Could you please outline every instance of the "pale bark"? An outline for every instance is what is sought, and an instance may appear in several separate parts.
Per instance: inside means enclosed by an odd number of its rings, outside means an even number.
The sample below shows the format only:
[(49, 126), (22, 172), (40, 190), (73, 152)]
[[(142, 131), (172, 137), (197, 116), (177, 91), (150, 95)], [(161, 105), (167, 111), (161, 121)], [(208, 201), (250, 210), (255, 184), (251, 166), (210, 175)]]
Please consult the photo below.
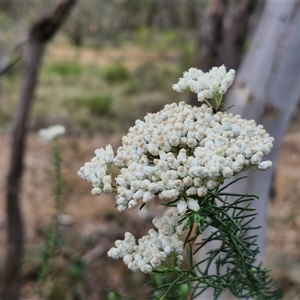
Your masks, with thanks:
[(283, 137), (295, 109), (300, 98), (300, 87), (299, 83), (300, 73), (300, 2), (280, 2), (282, 3), (268, 1), (264, 13), (254, 38), (252, 47), (238, 71), (238, 75), (233, 87), (228, 95), (227, 102), (227, 106), (234, 105), (231, 112), (240, 114), (247, 119), (255, 119), (258, 124), (263, 124), (267, 132), (275, 138), (274, 146), (267, 158), (274, 162), (274, 167), (264, 172), (256, 171), (249, 172), (248, 180), (237, 187), (241, 191), (255, 192), (261, 199), (255, 203), (259, 214), (257, 222), (263, 226), (258, 242), (261, 248), (261, 260), (263, 257), (265, 242), (267, 204), (272, 183), (273, 174), (275, 170), (277, 158), (280, 150)]
[[(300, 97), (300, 87), (299, 83), (300, 73), (300, 2), (279, 2), (267, 1), (262, 17), (255, 33), (251, 47), (238, 70), (234, 85), (227, 95), (227, 106), (234, 105), (230, 110), (234, 113), (241, 114), (244, 119), (255, 119), (258, 124), (263, 124), (267, 132), (275, 138), (274, 146), (267, 158), (273, 161), (274, 167), (263, 172), (254, 170), (247, 173), (248, 178), (231, 188), (235, 192), (256, 194), (261, 199), (253, 202), (253, 207), (257, 209), (258, 215), (255, 221), (255, 226), (262, 226), (256, 233), (258, 237), (257, 242), (261, 251), (257, 258), (258, 263), (263, 261), (267, 223), (267, 206), (269, 198), (269, 193), (272, 183), (272, 179), (283, 137), (294, 110)], [(213, 299), (212, 291), (210, 289), (196, 299)], [(219, 299), (235, 299), (232, 295), (224, 293)], [(204, 252), (200, 252), (198, 258), (203, 258)]]

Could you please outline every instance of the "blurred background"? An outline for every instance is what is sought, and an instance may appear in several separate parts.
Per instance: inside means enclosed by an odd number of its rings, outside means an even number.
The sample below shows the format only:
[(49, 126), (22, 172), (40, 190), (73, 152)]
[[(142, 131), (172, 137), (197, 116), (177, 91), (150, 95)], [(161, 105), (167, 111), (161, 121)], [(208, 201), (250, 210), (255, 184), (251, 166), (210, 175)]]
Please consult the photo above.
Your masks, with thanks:
[[(192, 96), (187, 93), (180, 94), (172, 90), (172, 84), (176, 83), (184, 71), (191, 67), (197, 67), (205, 70), (223, 63), (229, 68), (237, 68), (251, 43), (251, 39), (264, 7), (264, 1), (243, 1), (244, 7), (235, 2), (226, 5), (221, 1), (214, 4), (210, 1), (117, 1), (78, 1), (58, 32), (46, 47), (40, 71), (30, 121), (22, 189), (21, 203), (25, 227), (25, 252), (22, 264), (21, 299), (154, 299), (150, 276), (128, 271), (123, 262), (109, 259), (106, 254), (116, 239), (122, 239), (126, 230), (140, 237), (150, 228), (153, 217), (159, 213), (155, 205), (139, 215), (134, 212), (119, 213), (114, 206), (114, 198), (105, 194), (94, 198), (90, 192), (90, 185), (77, 176), (78, 169), (92, 158), (94, 150), (110, 143), (116, 149), (128, 128), (147, 113), (159, 111), (165, 104), (179, 101), (194, 102)], [(276, 167), (277, 171), (269, 207), (266, 257), (265, 264), (284, 289), (285, 299), (291, 299), (300, 294), (300, 163), (299, 159), (300, 143), (299, 105), (294, 113), (284, 139)], [(5, 182), (10, 151), (10, 135), (24, 74), (22, 60), (25, 41), (30, 27), (36, 18), (54, 6), (54, 1), (25, 1), (0, 1), (0, 70), (10, 67), (0, 74), (0, 134), (1, 138), (0, 157), (1, 179), (0, 200), (0, 268), (3, 269), (6, 247)], [(38, 129), (61, 123), (66, 127), (67, 134), (59, 139), (61, 150), (63, 187), (62, 212), (59, 218), (59, 247), (51, 261), (51, 278), (38, 292), (36, 285), (43, 260), (45, 241), (55, 213), (53, 192), (54, 186), (54, 171), (51, 145), (38, 135)], [(219, 27), (226, 16), (240, 16), (239, 30), (234, 55), (225, 56), (228, 37)]]

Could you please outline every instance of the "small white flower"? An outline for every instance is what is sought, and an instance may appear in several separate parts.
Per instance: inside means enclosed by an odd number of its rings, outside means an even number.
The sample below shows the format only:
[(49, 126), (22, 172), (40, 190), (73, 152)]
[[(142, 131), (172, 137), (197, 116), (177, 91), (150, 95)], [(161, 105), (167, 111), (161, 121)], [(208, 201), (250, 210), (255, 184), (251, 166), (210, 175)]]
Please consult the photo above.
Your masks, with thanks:
[(260, 151), (256, 153), (251, 157), (250, 162), (253, 164), (259, 164), (261, 161), (263, 157), (263, 152)]
[(193, 186), (190, 187), (185, 191), (187, 196), (192, 196), (197, 194), (197, 187)]
[(92, 184), (94, 187), (98, 187), (101, 182), (99, 178), (93, 178), (92, 180)]
[(216, 180), (208, 180), (206, 183), (207, 188), (209, 189), (213, 189), (219, 186), (219, 182)]
[(177, 204), (177, 208), (180, 214), (183, 215), (186, 213), (187, 207), (187, 202), (184, 200), (180, 200)]
[(99, 188), (93, 188), (91, 192), (93, 195), (100, 195), (102, 192), (103, 191)]
[(103, 177), (102, 181), (105, 185), (106, 183), (111, 184), (112, 183), (112, 179), (111, 175), (107, 175)]
[(146, 265), (142, 265), (141, 268), (141, 272), (145, 273), (146, 274), (151, 273), (153, 269), (150, 265), (144, 264)]
[(203, 186), (201, 188), (200, 186), (197, 190), (197, 195), (200, 197), (204, 197), (207, 193), (207, 188)]
[(50, 141), (59, 136), (65, 134), (66, 130), (64, 126), (62, 125), (54, 125), (54, 126), (47, 127), (49, 128), (39, 130), (39, 135), (46, 140)]
[(127, 265), (134, 260), (133, 259), (133, 258), (131, 254), (126, 254), (123, 259), (124, 263)]
[(112, 188), (111, 184), (107, 183), (105, 183), (103, 188), (103, 192), (106, 193), (111, 193), (113, 189)]
[(128, 208), (130, 209), (136, 207), (138, 204), (139, 203), (135, 200), (130, 200), (128, 203)]
[(187, 202), (188, 208), (193, 211), (197, 212), (200, 208), (200, 207), (198, 203), (199, 202), (192, 198), (189, 198)]
[(263, 161), (265, 162), (261, 162), (258, 166), (259, 171), (260, 170), (264, 170), (272, 166), (272, 162), (270, 161)]

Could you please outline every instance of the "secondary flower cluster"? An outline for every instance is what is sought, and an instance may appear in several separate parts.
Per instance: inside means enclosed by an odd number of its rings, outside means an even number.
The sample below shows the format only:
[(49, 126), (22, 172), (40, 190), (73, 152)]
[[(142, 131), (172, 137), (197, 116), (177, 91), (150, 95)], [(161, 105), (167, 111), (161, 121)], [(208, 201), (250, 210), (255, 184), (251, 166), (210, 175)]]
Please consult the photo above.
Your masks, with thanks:
[(175, 91), (182, 92), (189, 89), (190, 90), (198, 95), (198, 100), (203, 101), (206, 99), (210, 99), (214, 98), (214, 95), (218, 94), (222, 95), (226, 93), (227, 89), (232, 85), (235, 75), (235, 71), (232, 69), (226, 73), (226, 69), (224, 65), (220, 67), (213, 67), (209, 72), (205, 73), (199, 69), (193, 68), (189, 68), (188, 72), (184, 72), (183, 77), (179, 79), (178, 83), (173, 85), (173, 88)]
[(106, 149), (95, 149), (95, 157), (89, 162), (85, 163), (78, 173), (79, 176), (84, 179), (91, 183), (93, 187), (92, 192), (93, 195), (100, 195), (102, 192), (109, 193), (113, 191), (112, 182), (112, 175), (107, 174), (110, 172), (109, 168), (111, 167), (113, 170), (114, 152), (111, 146), (107, 144)]
[(54, 125), (47, 128), (39, 130), (39, 135), (46, 140), (50, 141), (59, 136), (65, 134), (65, 127), (62, 125)]
[(109, 250), (108, 255), (109, 256), (115, 259), (123, 258), (124, 263), (132, 270), (135, 271), (139, 270), (144, 273), (151, 273), (153, 269), (161, 265), (170, 255), (175, 254), (178, 260), (182, 261), (183, 258), (181, 254), (183, 251), (183, 242), (179, 240), (179, 236), (183, 233), (184, 223), (179, 224), (180, 218), (177, 211), (176, 210), (166, 213), (162, 218), (154, 219), (153, 222), (154, 226), (158, 229), (158, 232), (153, 229), (149, 230), (148, 235), (144, 236), (138, 240), (138, 244), (136, 246), (136, 238), (130, 233), (126, 231), (124, 240), (117, 240), (114, 247)]
[(262, 161), (263, 157), (270, 152), (273, 140), (261, 125), (257, 126), (254, 120), (249, 121), (242, 119), (239, 115), (223, 112), (214, 113), (212, 109), (205, 105), (193, 107), (182, 102), (177, 104), (166, 105), (164, 109), (155, 114), (148, 114), (145, 118), (145, 122), (137, 121), (122, 140), (122, 145), (118, 150), (115, 158), (111, 147), (95, 151), (96, 155), (90, 163), (86, 163), (79, 171), (79, 175), (93, 184), (92, 194), (112, 191), (112, 173), (108, 174), (109, 170), (113, 166), (119, 168), (119, 173), (115, 178), (117, 192), (116, 203), (120, 212), (137, 206), (139, 201), (146, 203), (154, 199), (156, 195), (162, 200), (169, 201), (177, 199), (179, 212), (184, 214), (187, 208), (196, 211), (200, 208), (192, 196), (204, 197), (208, 191), (217, 187), (226, 179), (249, 168), (266, 169), (273, 164), (269, 161)]

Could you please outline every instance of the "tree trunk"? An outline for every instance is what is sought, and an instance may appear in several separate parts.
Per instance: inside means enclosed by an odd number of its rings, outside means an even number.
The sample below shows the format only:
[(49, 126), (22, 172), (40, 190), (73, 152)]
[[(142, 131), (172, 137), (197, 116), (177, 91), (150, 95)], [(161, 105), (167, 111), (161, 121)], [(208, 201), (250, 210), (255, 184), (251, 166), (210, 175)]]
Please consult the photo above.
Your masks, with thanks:
[(227, 1), (225, 0), (218, 1), (210, 0), (203, 19), (201, 26), (201, 30), (199, 40), (199, 55), (197, 59), (197, 67), (205, 72), (209, 70), (213, 66), (218, 66), (220, 63), (219, 50), (220, 44), (222, 41), (222, 34), (223, 20), (226, 10), (227, 5)]
[[(300, 87), (299, 83), (300, 73), (300, 2), (279, 2), (267, 1), (263, 14), (253, 39), (251, 47), (238, 70), (235, 82), (227, 96), (227, 106), (235, 105), (230, 111), (236, 114), (241, 114), (244, 119), (255, 119), (258, 124), (263, 124), (267, 132), (275, 138), (274, 146), (267, 158), (273, 161), (274, 167), (262, 172), (256, 170), (247, 172), (248, 179), (240, 181), (238, 185), (232, 186), (232, 191), (239, 193), (247, 193), (256, 194), (260, 198), (252, 204), (258, 213), (255, 222), (255, 226), (262, 226), (256, 233), (258, 237), (257, 242), (261, 252), (257, 257), (257, 263), (263, 261), (267, 223), (267, 206), (276, 162), (283, 137), (294, 110), (300, 97)], [(208, 290), (196, 299), (213, 299), (212, 291)], [(232, 295), (224, 293), (219, 299), (235, 299)], [(197, 259), (203, 258), (204, 252), (200, 252)]]
[(199, 39), (199, 55), (197, 65), (197, 67), (207, 72), (213, 66), (218, 66), (224, 63), (227, 68), (232, 68), (236, 69), (239, 65), (243, 57), (245, 41), (247, 37), (248, 27), (250, 18), (255, 8), (256, 0), (245, 0), (238, 2), (231, 3), (226, 0), (216, 1), (210, 0), (202, 22), (201, 31)]
[[(231, 68), (236, 69), (239, 65), (244, 54), (245, 43), (247, 36), (249, 21), (256, 7), (257, 1), (253, 0), (246, 0), (231, 3), (226, 0), (214, 1), (216, 0), (210, 0), (201, 25), (201, 29), (199, 39), (199, 55), (197, 58), (196, 66), (205, 72), (209, 70), (214, 66), (219, 66), (223, 64), (229, 69)], [(193, 92), (190, 97), (190, 104), (194, 105), (198, 105), (197, 98)]]
[(31, 99), (33, 98), (34, 88), (36, 84), (38, 68), (43, 52), (43, 46), (40, 44), (29, 44), (27, 50), (25, 62), (25, 70), (24, 79), (20, 101), (15, 124), (13, 129), (9, 172), (7, 176), (7, 189), (6, 193), (7, 201), (7, 206), (6, 210), (7, 218), (7, 246), (6, 263), (4, 271), (3, 291), (2, 298), (9, 300), (18, 299), (18, 293), (20, 286), (20, 270), (21, 260), (23, 253), (23, 235), (24, 226), (21, 213), (20, 202), (21, 179), (23, 170), (23, 158), (25, 150), (25, 146), (27, 121), (31, 106)]
[(257, 1), (253, 0), (244, 0), (232, 4), (227, 7), (226, 13), (223, 19), (222, 34), (222, 40), (219, 49), (218, 48), (219, 54), (220, 64), (224, 64), (228, 69), (237, 69), (244, 55), (245, 43), (247, 36), (250, 17), (251, 17), (254, 11)]
[(263, 124), (265, 128), (275, 139), (274, 147), (267, 158), (274, 162), (274, 167), (263, 172), (249, 172), (249, 176), (248, 180), (244, 181), (244, 186), (238, 186), (241, 191), (255, 192), (261, 199), (256, 202), (257, 210), (260, 214), (259, 223), (262, 227), (259, 244), (261, 249), (261, 259), (264, 255), (265, 241), (267, 204), (276, 162), (281, 146), (282, 139), (300, 98), (300, 87), (299, 83), (300, 73), (300, 2), (286, 2), (278, 3), (268, 1), (265, 10), (254, 38), (251, 49), (245, 58), (240, 68), (234, 85), (228, 95), (227, 102), (228, 106), (235, 105), (230, 111), (241, 114), (245, 119), (255, 119), (257, 123)]
[(21, 181), (23, 170), (26, 141), (26, 137), (28, 121), (32, 105), (40, 67), (45, 45), (55, 33), (66, 17), (71, 8), (75, 4), (75, 0), (58, 2), (55, 8), (49, 13), (44, 15), (34, 23), (30, 30), (24, 60), (24, 70), (23, 81), (19, 103), (12, 134), (11, 154), (8, 174), (7, 175), (6, 200), (7, 226), (7, 249), (4, 272), (4, 276), (1, 299), (6, 300), (14, 300), (19, 299), (19, 293), (21, 282), (20, 269), (23, 252), (23, 246), (24, 226), (21, 212), (20, 203)]

